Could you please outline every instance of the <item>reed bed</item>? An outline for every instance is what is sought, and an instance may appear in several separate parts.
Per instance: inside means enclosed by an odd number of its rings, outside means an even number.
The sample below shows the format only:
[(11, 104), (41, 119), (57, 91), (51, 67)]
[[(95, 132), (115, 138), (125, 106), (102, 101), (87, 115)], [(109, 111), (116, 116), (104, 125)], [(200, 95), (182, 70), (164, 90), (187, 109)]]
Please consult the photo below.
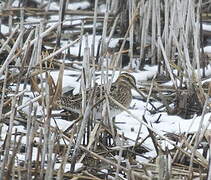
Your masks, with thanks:
[[(175, 0), (164, 1), (158, 0), (126, 0), (86, 1), (90, 5), (85, 9), (70, 10), (69, 6), (74, 2), (65, 0), (55, 1), (14, 1), (0, 2), (0, 84), (1, 88), (0, 119), (0, 179), (97, 179), (147, 179), (210, 179), (210, 132), (208, 128), (210, 124), (210, 117), (207, 124), (203, 125), (205, 115), (210, 111), (210, 83), (202, 84), (202, 79), (208, 78), (205, 72), (209, 65), (207, 54), (203, 50), (203, 37), (202, 22), (211, 20), (206, 8), (211, 5), (209, 1)], [(144, 112), (142, 117), (138, 117), (116, 101), (108, 93), (116, 71), (122, 71), (135, 72), (144, 71), (146, 64), (159, 67), (156, 74), (151, 80), (138, 84), (143, 96), (135, 98), (146, 103), (145, 111), (156, 114), (162, 111), (188, 119), (197, 116), (202, 116), (197, 132), (193, 133), (178, 134), (170, 133), (164, 135), (152, 127)], [(74, 71), (80, 80), (80, 91), (82, 95), (82, 108), (80, 117), (64, 111), (57, 111), (56, 101), (63, 93), (64, 73), (68, 70)], [(139, 123), (140, 129), (135, 141), (118, 132), (114, 123), (109, 114), (109, 104), (110, 100), (125, 111)], [(96, 80), (99, 75), (101, 76), (101, 83), (107, 91), (106, 100), (106, 112), (100, 121), (95, 118), (95, 99)], [(59, 128), (57, 118), (71, 120), (72, 124), (64, 130)], [(153, 150), (143, 144), (149, 138), (152, 142), (155, 156), (150, 158), (144, 154)], [(144, 140), (141, 136), (142, 126), (146, 126), (149, 134)], [(120, 39), (116, 47), (110, 48), (111, 39)], [(58, 72), (57, 81), (52, 77), (51, 72)], [(162, 141), (174, 148), (162, 147)], [(72, 53), (74, 47), (78, 48), (78, 55)], [(162, 83), (170, 80), (172, 85), (167, 86)], [(85, 89), (91, 89), (88, 100)], [(159, 101), (161, 106), (157, 107), (152, 104)], [(105, 7), (104, 12), (98, 11), (102, 5)], [(57, 3), (57, 8), (52, 8), (52, 3)], [(137, 156), (142, 157), (145, 161), (137, 160)], [(127, 145), (127, 141), (133, 141), (132, 145)], [(9, 32), (3, 32), (6, 26)], [(152, 106), (151, 111), (147, 106)], [(96, 41), (100, 36), (100, 42)]]

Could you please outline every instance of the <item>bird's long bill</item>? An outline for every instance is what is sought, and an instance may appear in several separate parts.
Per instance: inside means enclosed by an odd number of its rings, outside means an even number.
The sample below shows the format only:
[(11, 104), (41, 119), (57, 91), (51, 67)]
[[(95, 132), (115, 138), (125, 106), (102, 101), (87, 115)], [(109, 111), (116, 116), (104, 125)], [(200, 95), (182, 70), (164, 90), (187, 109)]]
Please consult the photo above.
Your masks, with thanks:
[(146, 101), (146, 96), (135, 86), (134, 85), (134, 91), (135, 89), (137, 93), (138, 92)]

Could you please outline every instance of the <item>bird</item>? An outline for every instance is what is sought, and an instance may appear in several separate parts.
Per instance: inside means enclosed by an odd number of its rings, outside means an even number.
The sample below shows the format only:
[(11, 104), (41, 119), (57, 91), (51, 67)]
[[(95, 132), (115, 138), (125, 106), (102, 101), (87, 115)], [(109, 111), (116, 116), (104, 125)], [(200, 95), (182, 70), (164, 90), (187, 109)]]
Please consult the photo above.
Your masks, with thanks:
[[(136, 84), (136, 80), (134, 76), (128, 73), (121, 73), (115, 82), (111, 84), (109, 95), (115, 100), (126, 108), (129, 108), (130, 105), (132, 100), (132, 94), (131, 90), (133, 89), (137, 90)], [(81, 114), (82, 104), (82, 93), (77, 94), (68, 96), (61, 96), (56, 102), (57, 106), (61, 109), (67, 110), (74, 113)], [(100, 104), (105, 105), (106, 101), (106, 91), (103, 85), (100, 85), (96, 87), (94, 94), (95, 102), (96, 102), (94, 106), (96, 109), (97, 115), (98, 113), (97, 117), (102, 116), (102, 109), (100, 109)], [(110, 113), (111, 118), (115, 117), (117, 115), (123, 111), (117, 104), (110, 100), (109, 101)], [(93, 89), (86, 89), (86, 100), (88, 101), (89, 97), (91, 96), (91, 92), (93, 92)]]

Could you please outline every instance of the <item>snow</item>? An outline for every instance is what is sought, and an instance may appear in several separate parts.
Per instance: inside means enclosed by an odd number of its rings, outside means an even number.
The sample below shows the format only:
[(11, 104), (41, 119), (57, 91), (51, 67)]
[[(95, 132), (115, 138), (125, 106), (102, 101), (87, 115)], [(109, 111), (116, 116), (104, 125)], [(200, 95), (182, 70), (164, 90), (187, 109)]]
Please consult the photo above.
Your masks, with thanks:
[(59, 4), (55, 2), (51, 2), (50, 5), (49, 10), (59, 10)]
[[(57, 124), (59, 129), (64, 131), (70, 126), (74, 123), (74, 121), (70, 121), (72, 122), (60, 119), (55, 119), (55, 121), (53, 120), (51, 120), (51, 126), (56, 127), (57, 127)], [(56, 120), (56, 125), (55, 123)]]
[(70, 4), (69, 3), (67, 9), (71, 10), (86, 9), (90, 7), (90, 3), (87, 1), (83, 1), (79, 2), (75, 2)]
[(12, 7), (18, 7), (20, 3), (18, 0), (16, 0), (12, 3)]
[[(147, 110), (145, 116), (146, 119), (156, 131), (163, 135), (167, 133), (174, 133), (179, 134), (187, 132), (197, 132), (201, 118), (201, 116), (190, 118), (192, 119), (184, 119), (178, 116), (171, 116), (164, 112), (157, 114), (150, 114)], [(141, 133), (140, 135), (142, 139), (148, 136), (148, 129), (137, 120), (133, 118), (126, 112), (123, 112), (116, 116), (115, 122), (118, 128), (118, 131), (121, 135), (123, 132), (125, 136), (131, 139), (130, 144), (133, 144), (137, 137), (138, 132), (141, 127)], [(69, 70), (65, 70), (64, 73), (63, 84), (63, 88), (68, 86), (76, 89), (73, 94), (78, 93), (80, 85), (80, 82), (76, 82), (77, 79), (81, 72), (77, 72)], [(140, 71), (131, 73), (136, 79), (139, 86), (144, 81), (151, 79), (155, 75), (157, 71), (157, 66), (145, 66), (145, 71)], [(133, 99), (129, 110), (132, 114), (141, 118), (145, 111), (146, 103), (136, 99)], [(65, 130), (72, 122), (65, 123), (67, 122), (59, 120), (58, 123), (60, 129)], [(144, 144), (151, 149), (154, 149), (153, 145), (149, 137)], [(207, 113), (204, 119), (203, 126), (204, 126), (210, 121), (208, 121), (211, 115), (211, 113)], [(55, 81), (57, 82), (58, 72), (50, 72)], [(161, 143), (165, 148), (167, 146), (172, 149), (172, 145), (165, 141)], [(118, 77), (119, 71), (115, 71), (114, 80)], [(101, 83), (101, 77), (97, 75), (97, 83)], [(157, 107), (161, 105), (161, 103), (157, 102), (153, 104)], [(134, 96), (138, 96), (138, 93), (133, 90), (132, 92)], [(156, 121), (160, 115), (159, 123), (156, 123)], [(95, 73), (99, 75), (103, 72), (98, 71), (100, 72)], [(112, 71), (107, 71), (111, 76)], [(148, 105), (148, 109), (150, 109), (152, 105)], [(210, 128), (210, 126), (207, 127)]]
[(211, 46), (207, 46), (205, 47), (204, 48), (204, 52), (206, 53), (210, 53), (211, 51)]
[(101, 4), (98, 8), (98, 12), (101, 13), (105, 13), (106, 11), (106, 4)]
[(116, 39), (111, 39), (109, 45), (109, 47), (113, 48), (116, 47), (116, 46), (120, 39), (123, 39), (121, 38), (114, 38)]
[[(70, 171), (71, 165), (72, 164), (67, 163), (65, 166), (64, 171), (65, 173), (69, 171)], [(83, 167), (83, 164), (81, 163), (76, 163), (75, 168), (75, 170), (77, 170), (82, 167)], [(56, 163), (55, 165), (55, 169), (59, 169), (61, 165), (61, 163)]]
[(1, 24), (1, 33), (5, 34), (9, 32), (9, 27), (3, 24)]
[[(87, 1), (84, 1), (80, 2), (76, 2), (69, 4), (68, 3), (67, 9), (70, 10), (71, 10), (86, 9), (90, 7), (90, 3)], [(52, 10), (59, 10), (60, 8), (58, 3), (56, 2), (51, 2), (50, 7), (49, 9)]]
[[(32, 157), (32, 161), (36, 161), (38, 150), (38, 149), (33, 147), (32, 154), (33, 152)], [(25, 156), (26, 158), (25, 153), (21, 153), (23, 154), (17, 154), (18, 160), (21, 161), (25, 161), (25, 159), (26, 161)]]
[(206, 31), (211, 31), (211, 25), (209, 24), (202, 24), (202, 29)]
[[(190, 119), (184, 119), (178, 116), (169, 115), (165, 112), (154, 114), (150, 114), (147, 110), (145, 116), (145, 117), (148, 122), (156, 132), (158, 132), (162, 135), (169, 133), (174, 133), (179, 134), (188, 132), (193, 133), (198, 131), (202, 116), (195, 116)], [(118, 129), (119, 134), (124, 134), (124, 136), (131, 140), (128, 142), (131, 146), (137, 138), (138, 133), (141, 128), (140, 134), (141, 140), (148, 136), (148, 130), (139, 120), (132, 118), (127, 112), (123, 112), (116, 116), (115, 122)], [(73, 94), (77, 94), (80, 89), (80, 81), (81, 80), (77, 81), (79, 76), (82, 75), (80, 71), (69, 70), (65, 69), (64, 71), (63, 84), (62, 88), (65, 92), (67, 87), (69, 89), (74, 88)], [(158, 68), (157, 66), (150, 66), (146, 65), (142, 71), (130, 72), (136, 79), (138, 87), (142, 85), (143, 82), (152, 79), (157, 72)], [(141, 119), (145, 112), (146, 107), (146, 103), (142, 101), (138, 100), (134, 98), (130, 106), (129, 111), (134, 115)], [(68, 121), (61, 119), (56, 118), (51, 120), (51, 126), (56, 127), (58, 126), (59, 129), (64, 131), (68, 127), (74, 123), (74, 121)], [(90, 4), (86, 1), (76, 3), (72, 3), (67, 8), (73, 10), (90, 8)], [(145, 154), (145, 156), (154, 157), (155, 153), (153, 143), (149, 137), (144, 143), (152, 151)], [(27, 92), (24, 94), (28, 96), (23, 98), (23, 105), (33, 98), (36, 93), (32, 93), (29, 85), (26, 86)], [(208, 126), (208, 129), (210, 129), (209, 120), (211, 116), (211, 113), (206, 113), (203, 122), (203, 127)], [(70, 48), (70, 53), (74, 55), (78, 55), (79, 47), (79, 42), (76, 45)], [(15, 132), (15, 127), (19, 133), (20, 132), (26, 133), (26, 128), (21, 125), (13, 127), (13, 132)], [(50, 74), (56, 83), (57, 82), (59, 73), (58, 71), (51, 71)], [(109, 47), (115, 47), (119, 40), (119, 38), (115, 38), (110, 40)], [(59, 10), (59, 6), (56, 2), (52, 2), (49, 9), (55, 10)], [(97, 76), (96, 81), (99, 85), (101, 82), (101, 77), (102, 71), (97, 71), (96, 74)], [(9, 28), (2, 24), (1, 27), (1, 32), (4, 34), (9, 32)], [(5, 139), (6, 133), (9, 126), (3, 125), (2, 130), (3, 139)], [(83, 36), (81, 49), (82, 49), (81, 55), (83, 55), (86, 42), (85, 41), (85, 36)], [(96, 36), (95, 43), (95, 54), (99, 42), (102, 36)], [(44, 114), (41, 105), (40, 107), (37, 102), (35, 106), (38, 106), (37, 114), (42, 115)], [(160, 142), (163, 147), (169, 146), (167, 147), (172, 148), (171, 144), (164, 140)], [(88, 45), (91, 49), (92, 35), (87, 35)], [(211, 31), (211, 25), (204, 24), (202, 29)], [(211, 66), (206, 67), (206, 75), (211, 75)], [(18, 154), (18, 159), (24, 161), (26, 156), (22, 154)], [(211, 46), (204, 47), (204, 51), (208, 53), (211, 52)], [(33, 160), (35, 160), (37, 152), (37, 148), (33, 148)], [(26, 21), (29, 22), (37, 22), (37, 19), (33, 18), (27, 18)], [(99, 8), (100, 13), (105, 11), (105, 5), (101, 5)], [(120, 72), (115, 70), (114, 77), (114, 81), (116, 80)], [(144, 161), (144, 157), (137, 156), (136, 159), (142, 162)], [(159, 102), (152, 102), (157, 108), (162, 104)], [(29, 107), (24, 107), (23, 111), (28, 114), (29, 113)], [(66, 164), (65, 172), (70, 170), (70, 164)], [(58, 15), (54, 16), (51, 16), (51, 20), (58, 20)], [(132, 92), (133, 96), (140, 96), (134, 89)], [(72, 24), (81, 23), (79, 20), (71, 21)], [(82, 164), (78, 163), (80, 164), (76, 164), (76, 169), (82, 167)], [(170, 81), (162, 85), (172, 85), (172, 81)], [(54, 164), (57, 170), (60, 166), (59, 163)], [(22, 143), (26, 143), (26, 138), (22, 138)], [(20, 90), (23, 90), (23, 84), (20, 85)], [(111, 78), (112, 72), (109, 70), (108, 72)], [(156, 121), (161, 114), (161, 116), (158, 123)], [(63, 46), (69, 42), (62, 42)], [(151, 105), (148, 105), (147, 109), (151, 109)], [(15, 0), (13, 6), (17, 6), (16, 2)], [(106, 173), (107, 170), (101, 170)], [(13, 91), (16, 87), (12, 87)], [(54, 113), (58, 113), (55, 110)], [(0, 141), (0, 145), (3, 143)]]
[[(198, 128), (201, 118), (200, 116), (189, 119), (184, 119), (178, 116), (173, 116), (169, 115), (165, 112), (153, 115), (146, 111), (146, 118), (152, 126), (152, 127), (162, 134), (170, 133), (174, 133), (178, 134), (188, 132), (197, 132)], [(120, 134), (123, 133), (127, 137), (135, 141), (137, 137), (138, 132), (141, 125), (141, 123), (126, 113), (128, 112), (123, 112), (117, 116), (115, 121), (117, 125), (120, 130), (118, 130)], [(63, 88), (68, 86), (74, 88), (74, 94), (78, 93), (80, 85), (80, 82), (76, 82), (81, 72), (77, 72), (69, 70), (65, 70), (64, 73), (63, 84)], [(156, 74), (157, 70), (157, 66), (146, 66), (145, 71), (141, 71), (133, 73), (131, 73), (136, 79), (139, 85), (143, 81), (145, 81), (151, 78)], [(139, 100), (133, 99), (130, 108), (131, 113), (139, 117), (143, 116), (145, 109), (146, 103)], [(142, 126), (141, 131), (141, 137), (143, 138), (147, 136), (148, 132), (146, 127)], [(70, 123), (67, 125), (64, 120), (60, 122), (59, 125), (61, 129), (65, 129)], [(211, 114), (211, 113), (206, 113), (204, 120), (203, 125), (206, 125)], [(57, 82), (58, 72), (50, 72), (55, 81)], [(117, 71), (115, 72), (114, 81), (118, 76), (119, 72)], [(138, 93), (133, 90), (132, 92), (134, 96), (138, 96)], [(162, 105), (158, 102), (153, 104), (158, 107), (158, 106)], [(101, 82), (100, 76), (98, 76), (97, 83)], [(161, 116), (158, 124), (156, 121), (161, 114)], [(112, 71), (107, 72), (111, 75)], [(99, 75), (101, 72), (95, 73)], [(149, 110), (151, 105), (148, 105)]]
[[(67, 70), (64, 70), (63, 84), (63, 88), (67, 87), (71, 87), (74, 88), (74, 94), (78, 93), (80, 88), (80, 82), (78, 82), (76, 81), (78, 77), (80, 74), (79, 72)], [(57, 82), (59, 73), (58, 71), (54, 71), (50, 73), (50, 74), (54, 80), (54, 82)], [(75, 76), (73, 76), (73, 75), (77, 75)], [(72, 75), (71, 77), (70, 75), (71, 75)]]
[[(79, 44), (78, 42), (75, 46), (71, 47), (70, 52), (72, 54), (78, 56), (79, 52)], [(81, 53), (82, 57), (84, 53), (84, 49), (86, 46), (86, 41), (85, 43), (86, 39), (84, 35), (83, 37), (82, 40), (83, 38), (81, 49), (82, 49)], [(88, 35), (87, 37), (88, 43), (88, 47), (91, 48), (92, 40), (93, 36), (92, 35)], [(99, 41), (101, 38), (100, 36), (96, 36), (95, 43), (95, 53), (96, 55), (96, 51)]]
[[(70, 4), (70, 3), (68, 4), (67, 9), (70, 10), (86, 9), (90, 7), (90, 3), (87, 1), (81, 1), (79, 2), (75, 2)], [(50, 4), (50, 8), (48, 9), (53, 10), (59, 10), (60, 6), (59, 8), (59, 3), (57, 2), (52, 1)], [(16, 0), (12, 3), (12, 7), (17, 7), (19, 6), (19, 2), (20, 1)], [(42, 2), (45, 4), (49, 4), (47, 3), (50, 1), (46, 0)], [(38, 1), (39, 5), (42, 1), (40, 0), (36, 0), (37, 3)]]

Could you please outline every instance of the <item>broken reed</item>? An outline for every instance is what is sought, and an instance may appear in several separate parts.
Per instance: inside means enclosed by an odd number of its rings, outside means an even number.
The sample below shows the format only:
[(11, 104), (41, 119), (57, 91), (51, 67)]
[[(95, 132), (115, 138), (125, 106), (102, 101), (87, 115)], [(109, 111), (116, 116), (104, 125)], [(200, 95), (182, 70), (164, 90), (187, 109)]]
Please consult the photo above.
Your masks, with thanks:
[[(91, 12), (64, 10), (64, 1), (60, 1), (60, 10), (59, 23), (48, 27), (45, 18), (54, 14), (59, 14), (58, 11), (49, 10), (49, 3), (45, 12), (39, 9), (19, 8), (13, 9), (9, 3), (7, 5), (8, 10), (1, 9), (2, 18), (4, 14), (8, 15), (9, 35), (4, 43), (1, 47), (0, 52), (8, 45), (11, 40), (15, 40), (6, 59), (0, 69), (0, 74), (4, 76), (1, 103), (0, 107), (1, 123), (9, 116), (9, 122), (8, 131), (1, 150), (4, 152), (3, 159), (1, 163), (1, 176), (12, 174), (13, 177), (20, 175), (29, 179), (33, 176), (48, 179), (56, 176), (58, 180), (65, 176), (74, 176), (63, 172), (68, 160), (73, 145), (72, 166), (71, 170), (74, 171), (75, 163), (82, 161), (86, 155), (84, 152), (79, 161), (77, 158), (80, 150), (90, 154), (91, 156), (112, 166), (116, 167), (115, 178), (119, 176), (120, 170), (123, 170), (132, 179), (136, 176), (148, 179), (152, 173), (147, 174), (141, 170), (137, 171), (131, 168), (131, 164), (127, 160), (127, 167), (120, 166), (123, 148), (120, 144), (119, 154), (119, 158), (117, 162), (108, 160), (104, 157), (93, 152), (94, 148), (100, 142), (93, 138), (104, 128), (93, 119), (92, 123), (87, 122), (90, 108), (90, 103), (86, 104), (86, 88), (92, 87), (95, 82), (95, 63), (99, 69), (102, 69), (102, 82), (109, 91), (108, 69), (109, 65), (107, 53), (107, 49), (110, 41), (119, 25), (123, 27), (125, 22), (124, 9), (114, 18), (118, 6), (122, 1), (106, 1), (106, 13), (97, 13), (98, 1), (95, 1), (95, 11)], [(118, 53), (111, 58), (114, 62), (112, 67), (113, 73), (118, 68), (125, 42), (128, 37), (130, 41), (129, 45), (130, 67), (132, 69), (133, 53), (133, 46), (135, 42), (138, 42), (140, 50), (140, 66), (144, 65), (146, 57), (151, 58), (151, 64), (159, 64), (159, 73), (163, 73), (169, 75), (174, 83), (176, 89), (178, 86), (175, 76), (174, 67), (178, 70), (179, 77), (183, 77), (186, 73), (186, 79), (190, 88), (192, 83), (200, 83), (200, 74), (199, 27), (194, 23), (199, 24), (199, 15), (201, 6), (201, 2), (186, 1), (168, 1), (152, 0), (146, 1), (142, 0), (138, 2), (132, 0), (128, 1), (129, 9), (126, 9), (129, 19), (127, 28), (121, 30), (124, 38)], [(82, 121), (74, 125), (70, 132), (69, 139), (60, 129), (51, 127), (50, 122), (52, 114), (52, 104), (51, 97), (54, 85), (48, 73), (48, 62), (52, 63), (53, 58), (79, 41), (80, 38), (86, 38), (86, 44), (85, 49), (81, 49), (80, 52), (84, 51), (82, 66), (83, 68), (82, 74), (81, 89), (83, 96), (83, 107), (82, 111), (84, 116)], [(60, 47), (60, 39), (64, 37), (63, 30), (65, 26), (61, 24), (67, 15), (90, 15), (94, 20), (92, 45), (90, 50), (87, 41), (87, 37), (83, 34), (88, 31), (85, 26), (81, 28), (80, 37), (65, 46)], [(14, 137), (13, 133), (15, 116), (23, 107), (28, 107), (29, 111), (26, 115), (27, 122), (26, 143), (26, 150), (24, 166), (27, 169), (27, 173), (14, 163), (14, 158), (21, 147), (21, 139), (23, 135)], [(26, 88), (28, 80), (32, 78), (33, 73), (40, 74), (40, 85), (39, 96), (35, 97), (25, 105), (20, 101), (26, 92), (25, 90), (20, 92), (20, 85), (23, 81)], [(193, 170), (191, 165), (193, 161), (200, 164), (202, 167), (207, 168), (207, 161), (200, 154), (196, 153), (196, 147), (199, 140), (199, 134), (197, 134), (197, 139), (193, 148), (190, 143), (186, 146), (193, 154), (184, 151), (182, 147), (177, 147), (178, 152), (191, 157), (190, 171), (183, 171), (183, 176), (190, 176), (189, 172)], [(11, 108), (9, 112), (4, 114), (2, 110), (4, 106), (6, 90), (9, 76), (18, 76), (15, 82), (16, 90), (11, 99)], [(24, 24), (24, 15), (28, 16), (33, 15), (44, 17), (44, 19), (38, 26), (35, 22), (35, 28), (31, 30), (27, 39), (23, 42), (23, 36), (25, 33)], [(49, 55), (42, 57), (42, 45), (45, 45), (44, 38), (48, 37), (52, 31), (58, 31), (57, 43), (53, 48), (55, 51)], [(99, 50), (95, 49), (95, 41), (97, 28), (95, 23), (100, 21), (99, 16), (104, 17), (102, 29), (102, 38), (101, 45)], [(162, 175), (161, 169), (156, 169), (154, 165), (143, 163), (143, 169), (148, 165), (150, 170), (155, 176)], [(20, 27), (17, 25), (15, 29), (11, 12), (20, 13)], [(33, 162), (32, 158), (35, 151), (34, 147), (35, 137), (38, 137), (36, 160), (37, 164), (33, 167)], [(55, 165), (58, 155), (63, 153), (59, 170), (55, 171)], [(23, 66), (9, 75), (10, 66), (11, 61), (17, 66)], [(62, 84), (58, 81), (54, 92), (55, 97), (60, 94)], [(38, 118), (36, 101), (40, 103), (44, 113)], [(145, 125), (155, 134), (169, 141), (167, 138), (160, 135), (144, 122), (141, 123)], [(114, 127), (108, 116), (108, 123), (112, 130), (112, 134), (114, 139)], [(168, 171), (169, 175), (177, 176), (176, 170)], [(99, 51), (99, 62), (95, 61), (95, 56), (97, 51)], [(25, 76), (21, 73), (24, 67), (28, 68)], [(61, 146), (59, 141), (64, 141), (64, 150), (60, 150)], [(32, 47), (32, 55), (29, 56), (28, 51)], [(192, 172), (196, 177), (201, 175), (197, 172)], [(62, 66), (59, 80), (62, 80)], [(198, 70), (196, 74), (192, 73), (195, 68)], [(86, 147), (81, 145), (83, 139)], [(180, 78), (180, 82), (182, 84), (184, 78)], [(36, 129), (39, 124), (43, 128)], [(104, 61), (106, 61), (106, 66), (102, 66)], [(8, 156), (10, 151), (12, 151), (12, 156)], [(165, 167), (167, 167), (172, 162), (168, 162)], [(182, 68), (184, 72), (180, 71), (178, 67)], [(178, 158), (175, 154), (174, 160)], [(15, 34), (19, 35), (15, 39)], [(193, 39), (188, 38), (193, 35)], [(190, 56), (192, 52), (195, 56)], [(111, 6), (112, 12), (109, 11)], [(177, 62), (173, 62), (176, 58)], [(84, 136), (83, 132), (87, 132)], [(152, 134), (151, 138), (155, 138)], [(109, 24), (111, 18), (111, 24)]]

